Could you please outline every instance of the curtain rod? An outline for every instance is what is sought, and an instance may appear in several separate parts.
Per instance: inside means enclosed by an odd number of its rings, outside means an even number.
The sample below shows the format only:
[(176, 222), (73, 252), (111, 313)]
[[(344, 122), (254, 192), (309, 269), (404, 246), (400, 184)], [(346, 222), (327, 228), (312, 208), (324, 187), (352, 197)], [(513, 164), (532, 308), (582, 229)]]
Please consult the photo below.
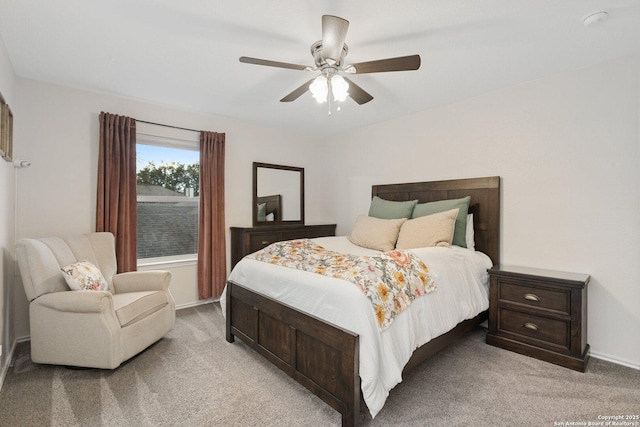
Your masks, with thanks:
[(200, 130), (196, 130), (177, 126), (169, 125), (158, 123), (147, 121), (136, 119), (135, 119), (137, 123), (138, 122), (154, 125), (162, 126), (164, 127), (177, 129), (195, 132), (201, 132)]

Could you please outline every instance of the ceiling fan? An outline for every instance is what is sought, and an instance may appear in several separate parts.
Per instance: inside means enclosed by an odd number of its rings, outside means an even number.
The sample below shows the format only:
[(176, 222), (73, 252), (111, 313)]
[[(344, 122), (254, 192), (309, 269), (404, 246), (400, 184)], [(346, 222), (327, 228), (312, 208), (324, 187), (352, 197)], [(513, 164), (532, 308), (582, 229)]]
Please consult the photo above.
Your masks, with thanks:
[(419, 69), (421, 62), (420, 55), (414, 55), (350, 64), (346, 64), (344, 60), (348, 52), (348, 47), (345, 41), (349, 21), (335, 16), (322, 15), (322, 40), (315, 42), (311, 47), (311, 52), (316, 66), (308, 66), (261, 59), (243, 56), (239, 58), (239, 62), (259, 65), (307, 71), (320, 71), (320, 75), (311, 79), (281, 99), (280, 102), (290, 102), (296, 100), (309, 89), (312, 93), (313, 97), (319, 102), (331, 101), (330, 92), (334, 101), (344, 101), (348, 95), (356, 102), (361, 105), (370, 101), (374, 98), (350, 79), (340, 74), (359, 74), (398, 71), (413, 70)]

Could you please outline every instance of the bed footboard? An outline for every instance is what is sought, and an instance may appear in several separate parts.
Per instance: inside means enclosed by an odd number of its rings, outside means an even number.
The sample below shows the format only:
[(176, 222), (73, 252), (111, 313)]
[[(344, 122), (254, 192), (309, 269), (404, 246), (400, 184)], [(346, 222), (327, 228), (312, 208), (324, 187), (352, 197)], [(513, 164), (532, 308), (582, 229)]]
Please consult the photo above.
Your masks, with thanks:
[(227, 284), (226, 307), (226, 341), (233, 342), (236, 336), (328, 404), (342, 414), (342, 426), (357, 426), (360, 408), (359, 343), (358, 335), (248, 289), (230, 280)]

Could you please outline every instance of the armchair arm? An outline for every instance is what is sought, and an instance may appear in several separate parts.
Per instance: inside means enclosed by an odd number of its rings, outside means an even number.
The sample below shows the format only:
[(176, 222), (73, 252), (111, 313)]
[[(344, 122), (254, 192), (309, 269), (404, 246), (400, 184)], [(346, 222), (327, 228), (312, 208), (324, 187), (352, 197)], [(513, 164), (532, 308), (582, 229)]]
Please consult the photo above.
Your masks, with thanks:
[(42, 295), (33, 301), (42, 306), (55, 310), (63, 312), (82, 313), (99, 313), (107, 311), (113, 311), (112, 294), (107, 291), (61, 291)]
[(122, 293), (144, 291), (167, 290), (171, 281), (171, 274), (169, 271), (159, 270), (149, 270), (147, 271), (139, 271), (115, 274), (112, 278), (113, 285), (116, 293)]

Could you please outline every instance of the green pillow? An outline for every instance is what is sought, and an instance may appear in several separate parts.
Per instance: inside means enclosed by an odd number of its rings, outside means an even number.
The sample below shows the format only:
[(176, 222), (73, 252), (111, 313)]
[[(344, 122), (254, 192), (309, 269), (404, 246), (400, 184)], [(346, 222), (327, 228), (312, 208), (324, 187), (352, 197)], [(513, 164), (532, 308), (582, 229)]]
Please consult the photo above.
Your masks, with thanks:
[(417, 203), (417, 200), (409, 201), (391, 201), (382, 199), (375, 195), (371, 202), (369, 213), (368, 216), (383, 219), (397, 219), (404, 218), (408, 219), (411, 218), (412, 213)]
[(411, 218), (417, 218), (423, 216), (447, 211), (453, 209), (459, 209), (459, 211), (455, 224), (454, 234), (452, 244), (455, 245), (466, 248), (466, 222), (470, 200), (470, 196), (468, 196), (463, 198), (437, 201), (418, 204), (415, 207)]

